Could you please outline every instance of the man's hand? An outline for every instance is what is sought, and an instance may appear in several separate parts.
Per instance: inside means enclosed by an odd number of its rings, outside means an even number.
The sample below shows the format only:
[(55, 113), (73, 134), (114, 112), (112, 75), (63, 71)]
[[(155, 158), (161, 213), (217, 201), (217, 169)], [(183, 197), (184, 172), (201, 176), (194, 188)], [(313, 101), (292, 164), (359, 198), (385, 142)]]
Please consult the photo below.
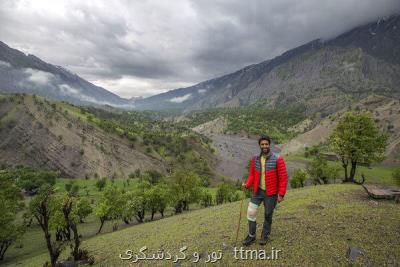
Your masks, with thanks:
[(277, 199), (278, 203), (284, 200), (284, 197), (280, 195), (279, 194)]
[(246, 183), (243, 182), (242, 185), (242, 189), (246, 189)]

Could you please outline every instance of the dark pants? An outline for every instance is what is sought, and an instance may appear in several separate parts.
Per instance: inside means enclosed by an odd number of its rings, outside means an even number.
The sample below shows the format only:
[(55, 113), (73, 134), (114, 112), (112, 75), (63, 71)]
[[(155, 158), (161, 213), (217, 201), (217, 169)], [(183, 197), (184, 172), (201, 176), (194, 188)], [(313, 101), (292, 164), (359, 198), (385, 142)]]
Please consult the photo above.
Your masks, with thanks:
[[(258, 188), (258, 190), (256, 194), (252, 196), (250, 201), (258, 206), (263, 202), (264, 204), (264, 222), (263, 226), (262, 235), (267, 236), (271, 233), (271, 228), (273, 212), (277, 202), (277, 195), (275, 195), (269, 196), (265, 195), (265, 190)], [(254, 221), (250, 221), (249, 219), (249, 234), (253, 236), (255, 235), (256, 231), (256, 222)]]

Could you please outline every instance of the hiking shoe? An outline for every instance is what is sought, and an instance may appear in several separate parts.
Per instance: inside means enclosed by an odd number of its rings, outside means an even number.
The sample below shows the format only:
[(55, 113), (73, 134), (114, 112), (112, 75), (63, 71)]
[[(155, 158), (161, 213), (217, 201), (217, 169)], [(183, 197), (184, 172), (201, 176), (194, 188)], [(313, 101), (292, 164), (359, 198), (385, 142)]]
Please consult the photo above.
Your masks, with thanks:
[(260, 241), (259, 239), (259, 244), (264, 246), (264, 244), (265, 246), (267, 242), (269, 238), (270, 237), (262, 235)]
[(241, 243), (245, 246), (247, 246), (255, 242), (256, 238), (254, 237), (256, 236), (252, 237), (248, 235), (247, 236), (243, 242)]

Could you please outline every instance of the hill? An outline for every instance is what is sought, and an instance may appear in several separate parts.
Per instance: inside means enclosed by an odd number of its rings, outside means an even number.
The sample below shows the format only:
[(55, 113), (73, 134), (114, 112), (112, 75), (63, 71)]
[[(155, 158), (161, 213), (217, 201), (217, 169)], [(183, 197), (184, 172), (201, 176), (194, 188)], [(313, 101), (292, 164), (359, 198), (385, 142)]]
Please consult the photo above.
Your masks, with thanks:
[(89, 110), (71, 105), (64, 102), (51, 102), (40, 97), (22, 94), (1, 96), (0, 101), (0, 163), (11, 168), (20, 165), (28, 166), (39, 169), (51, 169), (60, 170), (62, 174), (71, 177), (126, 177), (138, 169), (142, 171), (152, 169), (165, 173), (173, 168), (185, 165), (190, 166), (197, 172), (209, 177), (213, 176), (211, 168), (214, 157), (210, 150), (207, 139), (195, 134), (189, 130), (175, 127), (165, 122), (158, 122), (140, 113), (102, 110), (93, 108)]
[[(363, 253), (353, 261), (357, 265), (379, 266), (394, 265), (400, 260), (400, 250), (398, 224), (400, 217), (397, 204), (393, 202), (369, 200), (363, 188), (356, 185), (342, 184), (337, 185), (313, 186), (289, 191), (285, 198), (275, 211), (270, 242), (264, 247), (254, 244), (247, 249), (264, 249), (269, 256), (272, 248), (281, 250), (278, 260), (271, 260), (267, 263), (276, 266), (314, 266), (322, 264), (326, 266), (348, 265), (346, 254), (349, 248), (359, 248)], [(189, 213), (135, 226), (119, 231), (94, 237), (84, 241), (83, 246), (89, 250), (95, 258), (95, 266), (131, 266), (135, 263), (119, 259), (120, 254), (125, 255), (126, 250), (131, 250), (133, 255), (138, 254), (141, 247), (147, 246), (146, 254), (156, 253), (159, 248), (178, 256), (180, 247), (187, 246), (187, 259), (173, 266), (194, 266), (192, 253), (197, 252), (201, 255), (200, 262), (204, 264), (207, 254), (214, 251), (222, 253), (222, 259), (215, 264), (219, 266), (260, 266), (264, 260), (235, 260), (233, 252), (240, 202), (231, 203), (194, 211)], [(48, 254), (43, 254), (24, 260), (15, 260), (5, 266), (41, 266), (48, 258)], [(142, 266), (158, 266), (173, 265), (172, 261), (153, 260), (145, 262), (141, 261), (135, 264)], [(240, 240), (246, 235), (247, 227), (244, 212), (239, 235)], [(258, 215), (259, 222), (263, 214), (261, 206)], [(247, 206), (247, 199), (242, 208)]]

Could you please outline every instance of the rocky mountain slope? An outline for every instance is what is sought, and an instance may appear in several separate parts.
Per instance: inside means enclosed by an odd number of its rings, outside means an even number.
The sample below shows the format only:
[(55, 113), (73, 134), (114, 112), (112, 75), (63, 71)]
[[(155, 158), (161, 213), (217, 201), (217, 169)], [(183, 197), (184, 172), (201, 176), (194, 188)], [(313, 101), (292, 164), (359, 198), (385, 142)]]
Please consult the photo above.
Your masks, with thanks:
[(97, 176), (118, 177), (125, 177), (137, 170), (155, 169), (165, 173), (165, 163), (160, 159), (147, 154), (139, 148), (132, 148), (132, 142), (124, 138), (108, 133), (86, 120), (85, 116), (81, 115), (78, 108), (62, 103), (52, 103), (44, 99), (27, 95), (0, 97), (0, 161), (3, 165), (10, 166), (22, 165), (31, 167), (60, 170), (64, 175), (82, 178), (86, 176), (91, 177)]
[(84, 79), (60, 66), (56, 66), (45, 62), (33, 55), (26, 55), (20, 51), (12, 48), (0, 41), (0, 83), (1, 85), (0, 92), (7, 93), (30, 93), (46, 97), (51, 99), (68, 101), (75, 104), (91, 104), (102, 105), (107, 104), (122, 107), (130, 107), (129, 101), (114, 94), (85, 80)]
[(134, 101), (136, 108), (145, 109), (180, 109), (184, 111), (214, 107), (225, 107), (249, 105), (261, 99), (268, 99), (268, 106), (272, 107), (289, 105), (293, 103), (304, 103), (309, 114), (321, 112), (325, 115), (335, 112), (345, 107), (355, 99), (359, 100), (372, 93), (377, 93), (400, 98), (400, 15), (389, 17), (354, 29), (330, 40), (315, 40), (294, 49), (288, 51), (276, 58), (246, 67), (236, 72), (218, 78), (203, 82), (191, 87), (178, 89), (147, 98)]

